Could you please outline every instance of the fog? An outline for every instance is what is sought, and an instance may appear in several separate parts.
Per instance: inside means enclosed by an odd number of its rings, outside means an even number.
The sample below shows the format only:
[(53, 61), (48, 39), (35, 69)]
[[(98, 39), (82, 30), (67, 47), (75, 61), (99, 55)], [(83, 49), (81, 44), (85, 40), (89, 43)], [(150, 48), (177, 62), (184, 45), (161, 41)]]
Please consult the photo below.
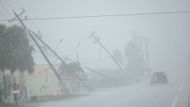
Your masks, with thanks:
[[(94, 92), (90, 93), (90, 97), (80, 98), (76, 101), (58, 102), (58, 106), (64, 105), (68, 107), (74, 107), (82, 103), (84, 107), (86, 107), (86, 101), (92, 102), (90, 98), (94, 100), (98, 107), (104, 106), (116, 106), (118, 105), (124, 107), (121, 103), (125, 101), (122, 100), (112, 105), (105, 105), (110, 101), (117, 100), (111, 97), (116, 96), (121, 96), (123, 100), (129, 93), (138, 93), (143, 96), (147, 97), (143, 99), (150, 99), (155, 96), (161, 102), (163, 98), (155, 93), (161, 94), (164, 93), (168, 94), (167, 101), (166, 105), (158, 105), (164, 107), (169, 105), (174, 99), (178, 89), (181, 85), (175, 85), (184, 80), (187, 84), (189, 80), (181, 78), (188, 78), (190, 61), (190, 20), (190, 13), (153, 14), (152, 13), (167, 12), (190, 11), (190, 0), (161, 0), (157, 1), (143, 0), (140, 1), (136, 0), (62, 0), (12, 0), (0, 0), (0, 6), (2, 9), (1, 13), (6, 14), (0, 16), (0, 19), (12, 19), (15, 15), (10, 11), (13, 10), (19, 13), (23, 7), (26, 11), (22, 17), (22, 18), (51, 18), (46, 20), (37, 19), (24, 21), (27, 27), (35, 32), (40, 34), (43, 40), (62, 57), (66, 57), (75, 61), (79, 61), (82, 66), (84, 65), (91, 68), (97, 72), (110, 77), (109, 79), (98, 76), (89, 71), (85, 71), (89, 77), (89, 79), (86, 83), (91, 87), (97, 89), (97, 93)], [(129, 42), (134, 40), (134, 37), (142, 38), (146, 38), (148, 45), (147, 50), (149, 61), (145, 63), (150, 72), (141, 79), (140, 85), (134, 85), (127, 87), (131, 83), (129, 79), (125, 79), (133, 76), (129, 73), (131, 68), (126, 65), (129, 64), (129, 57), (127, 60), (125, 50)], [(162, 89), (157, 85), (158, 90), (148, 85), (151, 78), (152, 73), (159, 71), (166, 73), (170, 84)], [(123, 61), (121, 66), (126, 72), (122, 73), (118, 68), (114, 61), (102, 47), (101, 45), (96, 42), (91, 38), (89, 38), (93, 33), (111, 54), (116, 50), (120, 51)], [(36, 64), (47, 64), (46, 60), (45, 60), (36, 46), (33, 55)], [(123, 14), (142, 14), (145, 13), (151, 13), (146, 15), (110, 16), (108, 15)], [(121, 84), (125, 86), (123, 89), (115, 89), (117, 83), (113, 80), (115, 79)], [(141, 102), (141, 97), (137, 96), (137, 94), (131, 94), (131, 97)], [(50, 105), (56, 105), (57, 102), (52, 103), (48, 102), (49, 103), (42, 106), (45, 107), (50, 107)], [(69, 17), (71, 18), (55, 19), (50, 19), (53, 17)], [(53, 55), (48, 53), (50, 60), (56, 60), (56, 58), (51, 56)], [(135, 103), (129, 98), (127, 98), (128, 104)], [(104, 93), (105, 89), (103, 89), (108, 87), (113, 89), (108, 89), (109, 91)], [(150, 96), (147, 96), (142, 93), (149, 94), (147, 90), (150, 90)], [(103, 15), (103, 17), (87, 17), (90, 16), (100, 16)], [(55, 61), (55, 64), (60, 64), (60, 61)], [(146, 101), (142, 100), (143, 104), (149, 103)], [(106, 100), (101, 97), (110, 97)], [(16, 20), (13, 24), (19, 24)], [(144, 57), (146, 53), (143, 47)], [(154, 103), (146, 106), (154, 106)], [(2, 22), (8, 25), (11, 23)], [(7, 12), (2, 12), (6, 8)], [(106, 101), (103, 103), (99, 103), (104, 100)], [(128, 90), (127, 94), (124, 90)], [(74, 102), (74, 106), (70, 104)], [(133, 106), (140, 106), (138, 105), (132, 105)], [(138, 83), (136, 80), (134, 83)], [(140, 90), (134, 90), (138, 88)], [(88, 107), (91, 106), (87, 104)]]
[[(189, 36), (189, 31), (188, 29), (190, 25), (189, 18), (189, 14), (166, 14), (164, 15), (151, 15), (139, 16), (113, 17), (91, 18), (74, 19), (56, 20), (50, 20), (26, 22), (29, 27), (37, 32), (40, 31), (44, 39), (51, 47), (55, 49), (58, 42), (62, 39), (64, 39), (62, 43), (57, 46), (57, 51), (60, 55), (67, 56), (72, 59), (76, 61), (76, 50), (78, 42), (80, 42), (79, 56), (80, 62), (90, 66), (99, 68), (106, 67), (114, 67), (114, 65), (111, 61), (109, 57), (105, 54), (101, 48), (93, 43), (88, 37), (92, 32), (96, 32), (100, 39), (103, 43), (108, 49), (108, 50), (113, 51), (117, 49), (123, 54), (127, 41), (130, 41), (133, 33), (137, 32), (139, 36), (147, 37), (149, 41), (150, 62), (153, 67), (166, 69), (173, 66), (185, 63), (189, 53), (189, 48), (188, 44)], [(35, 0), (29, 1), (19, 0), (19, 4), (14, 1), (13, 2), (1, 0), (1, 4), (5, 6), (8, 2), (12, 9), (13, 9), (17, 12), (21, 11), (21, 5), (26, 11), (26, 16), (30, 18), (31, 17), (71, 16), (87, 16), (94, 15), (111, 14), (134, 13), (160, 12), (165, 11), (170, 11), (189, 10), (189, 1), (187, 0), (181, 1), (177, 0), (161, 1), (131, 1), (129, 0), (125, 1), (119, 0), (106, 1), (108, 0), (95, 1), (91, 0), (75, 1), (66, 0), (64, 1), (60, 0), (52, 1)], [(36, 52), (35, 57), (36, 63), (45, 63), (42, 57)], [(8, 18), (11, 18), (15, 15), (11, 14), (11, 8), (7, 15)], [(99, 57), (106, 58), (106, 60), (98, 60)], [(37, 5), (35, 4), (43, 4), (43, 6)]]

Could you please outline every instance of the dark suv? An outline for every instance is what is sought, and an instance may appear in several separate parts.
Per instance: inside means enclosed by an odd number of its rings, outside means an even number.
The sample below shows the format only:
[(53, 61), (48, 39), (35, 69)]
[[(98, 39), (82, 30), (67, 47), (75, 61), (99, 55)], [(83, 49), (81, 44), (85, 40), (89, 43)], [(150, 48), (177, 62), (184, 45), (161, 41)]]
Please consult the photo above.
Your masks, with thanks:
[(151, 76), (150, 84), (152, 85), (161, 84), (159, 83), (164, 84), (168, 84), (168, 82), (167, 75), (163, 72), (154, 72)]

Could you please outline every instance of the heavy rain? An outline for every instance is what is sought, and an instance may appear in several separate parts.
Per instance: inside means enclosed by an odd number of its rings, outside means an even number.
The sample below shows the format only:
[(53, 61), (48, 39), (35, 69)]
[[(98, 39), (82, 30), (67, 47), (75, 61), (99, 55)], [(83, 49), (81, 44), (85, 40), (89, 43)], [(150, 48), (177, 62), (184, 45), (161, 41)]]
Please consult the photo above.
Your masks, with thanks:
[(50, 107), (54, 106), (59, 107), (190, 107), (190, 29), (190, 1), (186, 0), (161, 0), (157, 1), (141, 0), (69, 0), (0, 0), (0, 107)]

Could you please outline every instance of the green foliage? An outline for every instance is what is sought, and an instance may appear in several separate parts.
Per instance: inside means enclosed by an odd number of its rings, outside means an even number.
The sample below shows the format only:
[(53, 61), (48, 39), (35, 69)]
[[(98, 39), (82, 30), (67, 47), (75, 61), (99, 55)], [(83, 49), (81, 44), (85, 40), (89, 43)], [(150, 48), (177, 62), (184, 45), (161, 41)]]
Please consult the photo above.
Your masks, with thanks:
[(7, 28), (5, 25), (0, 25), (0, 67), (1, 71), (4, 71), (4, 69), (8, 69), (12, 71), (13, 72), (16, 70), (24, 71), (26, 70), (30, 72), (34, 71), (33, 70), (33, 66), (34, 64), (32, 54), (32, 45), (31, 45), (26, 33), (25, 30), (18, 26), (14, 25), (10, 27)]

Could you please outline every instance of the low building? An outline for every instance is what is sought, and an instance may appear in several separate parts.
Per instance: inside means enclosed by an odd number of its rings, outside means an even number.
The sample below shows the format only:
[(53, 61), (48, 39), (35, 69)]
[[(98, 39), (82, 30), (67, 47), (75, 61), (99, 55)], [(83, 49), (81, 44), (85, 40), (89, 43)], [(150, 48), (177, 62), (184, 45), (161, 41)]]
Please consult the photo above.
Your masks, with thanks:
[[(31, 74), (26, 73), (28, 74), (26, 74), (26, 79), (28, 86), (30, 96), (40, 96), (57, 95), (61, 95), (62, 93), (61, 94), (61, 89), (59, 85), (59, 82), (55, 74), (52, 69), (51, 69), (49, 65), (45, 64), (38, 64), (40, 65), (35, 65), (34, 70), (35, 71)], [(59, 65), (54, 65), (57, 70), (59, 67)]]
[[(60, 85), (64, 85), (66, 88), (69, 89), (69, 93), (76, 92), (80, 92), (78, 91), (80, 88), (80, 81), (78, 75), (80, 73), (76, 72), (67, 72), (63, 70), (64, 74), (65, 75), (59, 74), (61, 77), (63, 81), (62, 84), (60, 82), (56, 76), (54, 72), (48, 64), (39, 64), (34, 66), (34, 71), (31, 75), (27, 72), (22, 72), (24, 73), (17, 71), (13, 73), (15, 74), (11, 75), (10, 71), (6, 70), (5, 74), (8, 81), (7, 82), (8, 85), (6, 85), (8, 90), (8, 93), (11, 94), (7, 96), (12, 99), (13, 99), (13, 89), (10, 84), (14, 84), (13, 83), (15, 80), (19, 88), (18, 87), (19, 93), (19, 98), (24, 100), (33, 96), (43, 96), (60, 95), (65, 94), (63, 90)], [(60, 65), (56, 64), (58, 65), (54, 65), (54, 66), (57, 71), (60, 67)], [(65, 92), (68, 94), (68, 90)], [(10, 101), (13, 101), (11, 100), (7, 99)], [(71, 67), (72, 69), (74, 68), (72, 67)], [(60, 73), (60, 72), (61, 71), (57, 72)], [(2, 81), (1, 78), (0, 81)], [(66, 67), (67, 68), (70, 66)], [(13, 77), (15, 78), (12, 78)]]

